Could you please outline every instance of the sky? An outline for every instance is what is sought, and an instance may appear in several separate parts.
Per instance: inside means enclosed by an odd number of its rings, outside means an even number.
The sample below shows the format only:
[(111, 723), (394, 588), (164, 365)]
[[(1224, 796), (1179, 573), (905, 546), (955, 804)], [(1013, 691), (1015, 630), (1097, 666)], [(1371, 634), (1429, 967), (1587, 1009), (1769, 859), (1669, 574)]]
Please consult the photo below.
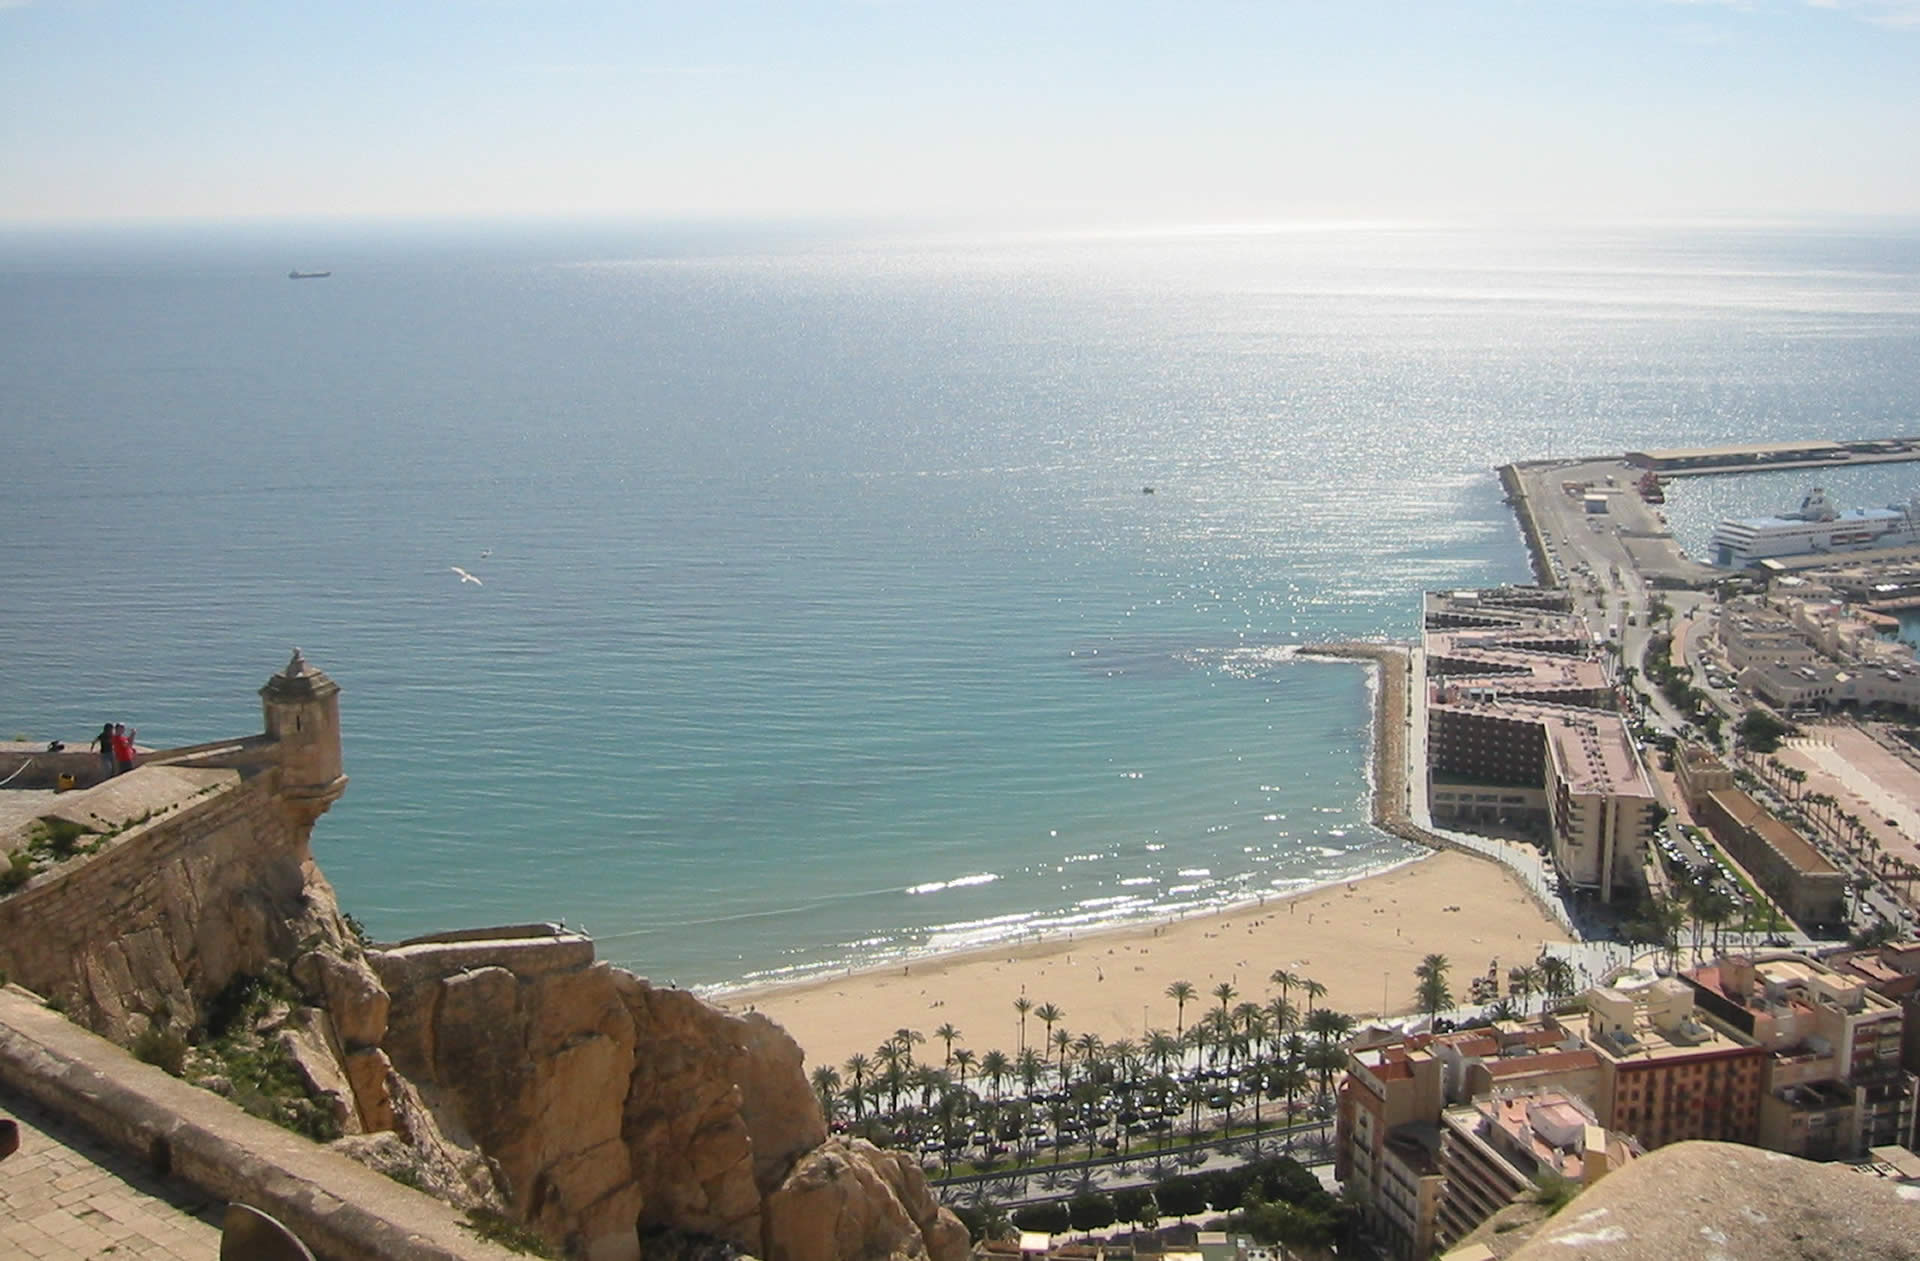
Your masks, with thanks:
[(1357, 0), (1175, 3), (864, 0), (621, 2), (614, 0), (285, 0), (0, 0), (0, 222), (375, 218), (941, 216), (1167, 222), (1536, 217), (1571, 219), (1920, 214), (1920, 0)]

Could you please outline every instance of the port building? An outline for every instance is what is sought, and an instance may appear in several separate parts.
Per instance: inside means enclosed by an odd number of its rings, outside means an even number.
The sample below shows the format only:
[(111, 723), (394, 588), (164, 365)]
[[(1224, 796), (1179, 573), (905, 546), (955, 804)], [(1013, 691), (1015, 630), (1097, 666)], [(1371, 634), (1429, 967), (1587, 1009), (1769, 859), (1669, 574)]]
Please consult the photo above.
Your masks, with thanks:
[(1676, 780), (1694, 816), (1793, 921), (1804, 928), (1845, 924), (1847, 883), (1846, 875), (1794, 828), (1733, 784), (1731, 773), (1711, 751), (1690, 744), (1676, 760)]

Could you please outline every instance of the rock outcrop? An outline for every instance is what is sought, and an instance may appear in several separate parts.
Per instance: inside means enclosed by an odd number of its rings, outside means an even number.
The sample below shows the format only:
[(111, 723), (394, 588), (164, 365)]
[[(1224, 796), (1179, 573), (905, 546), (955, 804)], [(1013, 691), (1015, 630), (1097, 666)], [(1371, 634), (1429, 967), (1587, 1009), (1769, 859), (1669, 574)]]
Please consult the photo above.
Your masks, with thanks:
[(637, 1256), (637, 1229), (661, 1228), (711, 1237), (751, 1255), (956, 1261), (966, 1253), (965, 1229), (933, 1200), (917, 1165), (866, 1144), (831, 1144), (797, 1044), (764, 1016), (730, 1016), (684, 991), (665, 989), (596, 961), (588, 938), (539, 925), (418, 940), (369, 956), (390, 998), (388, 1029), (381, 1047), (404, 1079), (417, 1085), (443, 1121), (470, 1134), (497, 1170), (513, 1214), (574, 1254), (600, 1259)]
[(918, 1168), (903, 1154), (881, 1150), (862, 1140), (833, 1141), (809, 1151), (767, 1202), (767, 1261), (837, 1261), (847, 1257), (886, 1258), (890, 1261), (956, 1261), (968, 1255), (968, 1233), (955, 1217), (934, 1201)]
[(1733, 1144), (1691, 1141), (1666, 1146), (1613, 1172), (1550, 1217), (1529, 1226), (1498, 1215), (1454, 1247), (1458, 1252), (1480, 1244), (1495, 1256), (1513, 1261), (1664, 1261), (1684, 1257), (1723, 1261), (1886, 1261), (1916, 1256), (1915, 1236), (1920, 1230), (1920, 1200), (1911, 1189), (1834, 1164), (1818, 1164), (1782, 1154)]

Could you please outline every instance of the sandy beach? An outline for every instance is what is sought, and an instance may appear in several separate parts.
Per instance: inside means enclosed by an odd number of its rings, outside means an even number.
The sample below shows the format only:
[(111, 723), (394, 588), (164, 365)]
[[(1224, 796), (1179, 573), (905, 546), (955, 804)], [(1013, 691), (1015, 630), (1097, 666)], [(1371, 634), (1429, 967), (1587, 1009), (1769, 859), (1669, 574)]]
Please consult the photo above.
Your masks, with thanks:
[[(1216, 1004), (1210, 992), (1224, 979), (1239, 991), (1234, 1001), (1265, 1001), (1279, 991), (1267, 979), (1276, 968), (1312, 978), (1328, 990), (1319, 1003), (1362, 1017), (1413, 1010), (1414, 967), (1427, 953), (1444, 953), (1452, 963), (1451, 986), (1463, 1002), (1469, 981), (1496, 961), (1500, 971), (1535, 958), (1544, 942), (1569, 940), (1506, 869), (1488, 860), (1442, 851), (1384, 873), (1233, 911), (1014, 947), (937, 957), (902, 966), (726, 995), (722, 1004), (732, 1011), (759, 1010), (785, 1027), (805, 1049), (808, 1065), (841, 1064), (856, 1051), (868, 1053), (900, 1027), (914, 1028), (927, 1036), (925, 1057), (937, 1063), (945, 1053), (933, 1030), (948, 1022), (960, 1030), (953, 1046), (1016, 1054), (1020, 1034), (1014, 1002), (1023, 993), (1037, 1005), (1051, 1002), (1065, 1014), (1058, 1025), (1110, 1041), (1176, 1025), (1176, 1004), (1165, 993), (1174, 980), (1188, 980), (1197, 992), (1185, 1008), (1186, 1023)], [(1028, 1043), (1040, 1042), (1043, 1026), (1029, 1014)], [(1305, 1005), (1297, 988), (1291, 1001)]]

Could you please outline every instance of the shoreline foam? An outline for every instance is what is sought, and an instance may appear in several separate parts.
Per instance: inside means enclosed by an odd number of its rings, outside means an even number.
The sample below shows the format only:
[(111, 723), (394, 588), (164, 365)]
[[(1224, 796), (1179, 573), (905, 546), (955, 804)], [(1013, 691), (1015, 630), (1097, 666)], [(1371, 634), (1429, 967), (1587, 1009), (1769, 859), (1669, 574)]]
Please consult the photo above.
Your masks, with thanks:
[[(855, 1052), (868, 1053), (900, 1027), (917, 1030), (938, 1048), (934, 1029), (949, 1022), (962, 1031), (955, 1045), (1015, 1054), (1018, 1037), (1013, 1001), (1020, 995), (1061, 1007), (1072, 1033), (1139, 1040), (1148, 1029), (1188, 1024), (1217, 1001), (1209, 992), (1224, 980), (1238, 991), (1233, 1001), (1265, 1002), (1278, 991), (1267, 978), (1281, 968), (1311, 977), (1328, 988), (1320, 1004), (1361, 1016), (1410, 1012), (1415, 983), (1413, 968), (1428, 953), (1445, 953), (1454, 964), (1454, 987), (1459, 993), (1495, 959), (1500, 969), (1535, 959), (1543, 943), (1569, 941), (1563, 930), (1539, 912), (1510, 871), (1485, 859), (1445, 850), (1414, 858), (1382, 872), (1249, 906), (1167, 922), (1045, 940), (1025, 946), (950, 953), (895, 967), (717, 994), (713, 1000), (735, 1012), (758, 1011), (785, 1027), (807, 1052), (808, 1063), (838, 1065)], [(1189, 980), (1197, 990), (1182, 1015), (1164, 991), (1174, 980)], [(1028, 1043), (1038, 1043), (1040, 1023), (1029, 1015)], [(945, 1052), (936, 1048), (917, 1055), (939, 1063)], [(1297, 988), (1290, 1001), (1306, 1006)]]
[[(930, 1038), (941, 1023), (959, 1027), (955, 1045), (1015, 1052), (1019, 1035), (1012, 1002), (1020, 995), (1065, 1009), (1064, 1027), (1109, 1039), (1144, 1037), (1149, 1028), (1173, 1028), (1209, 1008), (1211, 990), (1224, 980), (1238, 992), (1232, 1001), (1264, 1002), (1278, 990), (1266, 979), (1276, 968), (1299, 972), (1328, 987), (1322, 1004), (1357, 1015), (1392, 1015), (1412, 1010), (1413, 966), (1431, 952), (1451, 958), (1458, 992), (1490, 962), (1501, 968), (1532, 961), (1545, 943), (1571, 940), (1512, 872), (1488, 858), (1455, 850), (1413, 823), (1406, 810), (1406, 648), (1386, 642), (1304, 646), (1300, 655), (1362, 663), (1370, 674), (1369, 814), (1372, 827), (1429, 849), (1375, 871), (1251, 899), (1225, 909), (925, 955), (891, 964), (772, 984), (712, 987), (702, 992), (733, 1011), (760, 1010), (792, 1032), (812, 1064), (838, 1065), (855, 1052), (867, 1053), (899, 1028), (913, 1029)], [(1183, 1014), (1164, 991), (1174, 980), (1190, 981), (1198, 991)], [(1394, 938), (1385, 938), (1383, 916), (1392, 921)]]

